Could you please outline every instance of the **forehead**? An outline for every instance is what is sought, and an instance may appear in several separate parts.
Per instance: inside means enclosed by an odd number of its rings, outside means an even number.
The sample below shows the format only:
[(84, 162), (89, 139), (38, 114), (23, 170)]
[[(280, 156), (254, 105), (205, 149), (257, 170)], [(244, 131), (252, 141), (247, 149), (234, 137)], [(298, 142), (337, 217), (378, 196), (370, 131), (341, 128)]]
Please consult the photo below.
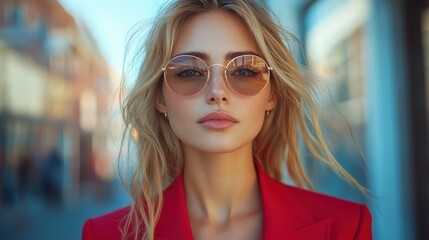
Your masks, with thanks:
[(208, 60), (218, 61), (225, 58), (230, 52), (242, 52), (251, 51), (256, 53), (260, 53), (259, 48), (253, 36), (241, 18), (230, 12), (215, 10), (193, 16), (186, 21), (183, 26), (173, 47), (173, 56), (186, 52), (201, 52), (206, 54), (209, 58)]

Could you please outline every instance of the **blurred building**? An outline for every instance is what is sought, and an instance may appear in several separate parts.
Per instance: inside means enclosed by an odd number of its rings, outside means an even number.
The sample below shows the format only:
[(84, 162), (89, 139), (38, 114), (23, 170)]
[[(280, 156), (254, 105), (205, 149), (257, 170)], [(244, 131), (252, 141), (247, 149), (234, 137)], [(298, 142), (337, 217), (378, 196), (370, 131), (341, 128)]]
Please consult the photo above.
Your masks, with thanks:
[(308, 167), (316, 182), (317, 190), (344, 198), (366, 203), (370, 206), (373, 218), (374, 239), (429, 239), (429, 173), (429, 142), (428, 138), (429, 98), (429, 2), (424, 0), (266, 0), (278, 16), (282, 25), (299, 37), (304, 50), (302, 55), (299, 48), (297, 54), (303, 64), (308, 66), (317, 75), (316, 80), (320, 94), (321, 119), (328, 142), (341, 164), (372, 192), (373, 196), (369, 198), (364, 197), (329, 171), (321, 172), (325, 168), (311, 162)]
[[(62, 198), (69, 199), (78, 196), (80, 186), (82, 182), (94, 182), (111, 177), (110, 160), (107, 144), (109, 104), (111, 103), (111, 91), (108, 65), (100, 53), (96, 43), (85, 26), (78, 25), (56, 0), (1, 0), (0, 6), (0, 171), (9, 173), (9, 186), (1, 186), (4, 200), (13, 188), (21, 184), (24, 173), (30, 173), (32, 182), (56, 181)], [(49, 160), (53, 158), (57, 159), (56, 167), (51, 169)], [(48, 171), (61, 173), (45, 173)]]

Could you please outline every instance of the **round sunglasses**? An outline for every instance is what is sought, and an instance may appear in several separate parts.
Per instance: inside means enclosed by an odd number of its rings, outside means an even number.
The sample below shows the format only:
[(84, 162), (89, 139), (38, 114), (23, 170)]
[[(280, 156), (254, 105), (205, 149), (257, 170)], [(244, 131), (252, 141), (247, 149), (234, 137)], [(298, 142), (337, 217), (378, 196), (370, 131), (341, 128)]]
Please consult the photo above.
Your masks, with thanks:
[(180, 55), (170, 59), (163, 69), (164, 76), (164, 80), (168, 88), (175, 93), (182, 96), (191, 96), (196, 94), (203, 90), (209, 81), (210, 77), (210, 68), (216, 66), (220, 66), (224, 67), (224, 75), (228, 88), (241, 95), (252, 96), (261, 92), (268, 84), (270, 77), (270, 72), (272, 69), (261, 57), (254, 55), (243, 55), (235, 57), (229, 61), (227, 65), (217, 64), (208, 65), (201, 58), (191, 55)]

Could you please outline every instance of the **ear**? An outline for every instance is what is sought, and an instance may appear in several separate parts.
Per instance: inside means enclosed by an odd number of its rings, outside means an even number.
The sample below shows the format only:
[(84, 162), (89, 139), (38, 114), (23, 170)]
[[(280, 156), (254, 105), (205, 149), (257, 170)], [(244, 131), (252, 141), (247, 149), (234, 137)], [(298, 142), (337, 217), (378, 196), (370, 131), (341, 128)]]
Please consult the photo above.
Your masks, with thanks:
[(266, 108), (265, 109), (266, 111), (270, 111), (272, 110), (276, 107), (277, 103), (277, 97), (273, 94), (271, 93), (268, 100), (266, 104)]
[(164, 98), (163, 97), (161, 93), (157, 98), (156, 101), (155, 105), (156, 105), (155, 107), (158, 111), (162, 113), (166, 113), (167, 112), (167, 108), (165, 104)]

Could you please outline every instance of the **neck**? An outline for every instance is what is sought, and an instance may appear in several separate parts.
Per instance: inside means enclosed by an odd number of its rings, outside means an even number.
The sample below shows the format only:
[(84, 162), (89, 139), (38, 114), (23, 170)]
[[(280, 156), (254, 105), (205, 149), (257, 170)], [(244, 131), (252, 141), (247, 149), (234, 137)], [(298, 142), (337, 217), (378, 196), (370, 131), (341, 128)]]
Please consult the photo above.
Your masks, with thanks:
[(183, 175), (188, 208), (190, 217), (198, 221), (208, 222), (220, 225), (226, 225), (230, 219), (255, 213), (260, 210), (260, 200), (259, 187), (256, 170), (254, 164), (251, 148), (232, 153), (210, 154), (205, 153), (203, 154), (192, 151), (185, 151), (185, 165)]

